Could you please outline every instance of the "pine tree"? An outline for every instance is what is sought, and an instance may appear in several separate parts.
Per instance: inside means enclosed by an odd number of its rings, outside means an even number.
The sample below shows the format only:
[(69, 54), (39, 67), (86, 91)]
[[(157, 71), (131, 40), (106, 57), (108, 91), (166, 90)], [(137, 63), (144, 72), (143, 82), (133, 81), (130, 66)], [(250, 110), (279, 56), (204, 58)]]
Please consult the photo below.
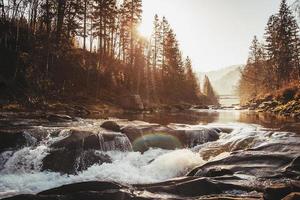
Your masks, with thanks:
[(198, 82), (197, 78), (192, 68), (192, 62), (190, 58), (188, 57), (187, 57), (184, 63), (185, 73), (185, 88), (184, 93), (187, 98), (188, 99), (194, 103), (197, 103), (200, 99), (200, 94), (201, 94), (200, 90), (200, 86)]
[(205, 76), (203, 89), (203, 93), (208, 99), (210, 104), (215, 105), (219, 104), (218, 103), (218, 99), (216, 95), (209, 79), (207, 76)]
[(276, 71), (275, 71), (277, 78), (277, 89), (280, 85), (288, 83), (293, 76), (291, 72), (295, 72), (295, 69), (298, 69), (299, 64), (299, 39), (298, 28), (297, 23), (293, 15), (286, 2), (286, 0), (282, 0), (279, 12), (276, 16), (272, 16), (269, 21), (267, 28), (266, 38), (268, 55), (271, 62)]

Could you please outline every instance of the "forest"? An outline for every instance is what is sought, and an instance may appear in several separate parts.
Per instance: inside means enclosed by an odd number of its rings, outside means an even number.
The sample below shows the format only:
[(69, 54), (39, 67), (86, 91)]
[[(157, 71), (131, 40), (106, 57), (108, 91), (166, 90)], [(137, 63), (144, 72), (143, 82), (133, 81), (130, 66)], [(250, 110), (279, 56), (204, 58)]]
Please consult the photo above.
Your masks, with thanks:
[(1, 65), (0, 70), (1, 94), (2, 98), (36, 104), (44, 102), (48, 99), (58, 99), (83, 98), (91, 100), (99, 99), (114, 102), (126, 95), (139, 95), (146, 107), (162, 104), (186, 103), (191, 104), (217, 104), (217, 98), (212, 89), (210, 82), (206, 80), (204, 91), (209, 93), (201, 92), (198, 79), (192, 68), (192, 60), (188, 57), (184, 58), (174, 31), (165, 17), (154, 16), (152, 38), (147, 39), (139, 34), (138, 28), (142, 18), (142, 0), (126, 0), (122, 1), (112, 0), (11, 0), (1, 0), (0, 5), (0, 52)]
[(282, 0), (280, 7), (279, 12), (271, 16), (270, 17), (266, 27), (263, 41), (260, 41), (255, 35), (251, 45), (249, 57), (246, 65), (242, 72), (242, 76), (238, 90), (241, 97), (241, 103), (245, 104), (248, 102), (259, 100), (259, 99), (266, 100), (276, 99), (285, 102), (299, 98), (300, 64), (300, 46), (299, 29), (296, 18), (285, 0)]

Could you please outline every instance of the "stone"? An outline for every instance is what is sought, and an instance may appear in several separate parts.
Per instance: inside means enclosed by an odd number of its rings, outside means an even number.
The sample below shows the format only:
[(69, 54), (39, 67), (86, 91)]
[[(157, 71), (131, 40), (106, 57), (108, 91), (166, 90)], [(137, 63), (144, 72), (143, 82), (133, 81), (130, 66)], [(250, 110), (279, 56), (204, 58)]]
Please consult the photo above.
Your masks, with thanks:
[(58, 114), (47, 114), (46, 116), (46, 120), (47, 119), (52, 122), (60, 122), (71, 121), (74, 119), (68, 115)]
[(121, 130), (120, 124), (119, 126), (116, 122), (112, 121), (106, 121), (100, 126), (103, 128), (107, 130), (113, 131), (116, 132), (120, 132)]
[(198, 106), (194, 106), (193, 109), (208, 109), (210, 108), (206, 105), (196, 105)]
[(97, 164), (110, 163), (111, 161), (110, 157), (104, 154), (97, 154), (94, 150), (107, 151), (111, 151), (115, 150), (124, 151), (131, 151), (132, 149), (131, 145), (128, 139), (125, 135), (118, 133), (96, 133), (88, 131), (74, 130), (70, 130), (69, 135), (65, 138), (54, 143), (50, 147), (51, 149), (49, 154), (43, 159), (43, 165), (42, 170), (45, 171), (45, 170), (69, 174), (75, 174), (80, 171), (85, 170), (92, 165)]
[(16, 132), (6, 131), (0, 131), (0, 153), (9, 150), (13, 150), (18, 149), (25, 146), (29, 145), (33, 142), (28, 139), (32, 136), (30, 136), (21, 131)]
[(283, 200), (299, 200), (300, 198), (300, 192), (294, 192), (292, 193), (291, 193), (282, 199)]
[(79, 150), (81, 149), (76, 150), (60, 149), (56, 149), (51, 151), (50, 152), (43, 160), (42, 171), (48, 171), (59, 172), (62, 174), (76, 174), (81, 171), (85, 170), (91, 166), (95, 164), (102, 165), (100, 164), (107, 163), (112, 163), (111, 158), (107, 155), (102, 154), (98, 154), (94, 151), (90, 150), (89, 151)]

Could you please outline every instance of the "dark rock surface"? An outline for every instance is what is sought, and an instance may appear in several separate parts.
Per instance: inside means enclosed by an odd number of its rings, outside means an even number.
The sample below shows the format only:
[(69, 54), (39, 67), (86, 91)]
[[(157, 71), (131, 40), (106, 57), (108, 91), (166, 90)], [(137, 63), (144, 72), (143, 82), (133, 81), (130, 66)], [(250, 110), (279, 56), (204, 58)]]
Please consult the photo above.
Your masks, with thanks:
[(150, 125), (127, 126), (121, 129), (121, 132), (125, 134), (130, 140), (133, 144), (133, 150), (143, 152), (147, 150), (151, 147), (155, 147), (165, 149), (172, 149), (188, 147), (192, 147), (208, 142), (215, 141), (219, 139), (219, 132), (213, 128), (209, 129), (205, 128), (201, 128), (193, 130), (188, 130), (177, 128), (173, 128), (159, 125), (155, 124), (148, 124)]
[[(192, 177), (185, 177), (176, 179), (161, 183), (142, 185), (123, 185), (111, 182), (84, 182), (67, 185), (41, 192), (36, 195), (21, 195), (9, 198), (11, 200), (26, 199), (30, 200), (55, 199), (77, 200), (82, 199), (120, 199), (124, 200), (135, 199), (187, 199), (221, 199), (236, 200), (240, 199), (251, 200), (256, 199), (275, 200), (279, 200), (285, 197), (287, 200), (297, 198), (298, 193), (294, 193), (300, 190), (299, 182), (294, 181), (280, 184), (275, 183), (271, 185), (252, 185), (248, 182), (234, 177), (229, 176), (221, 179), (202, 178)], [(233, 194), (229, 194), (231, 190)], [(237, 193), (233, 191), (240, 191)]]
[(120, 132), (121, 130), (121, 128), (116, 122), (112, 121), (105, 121), (101, 126), (102, 128), (112, 131), (116, 132)]
[(42, 170), (52, 171), (57, 172), (71, 174), (75, 174), (80, 171), (85, 170), (89, 167), (95, 164), (110, 163), (111, 161), (110, 157), (104, 154), (100, 154), (94, 151), (97, 150), (105, 151), (112, 150), (118, 150), (122, 151), (126, 150), (130, 151), (130, 145), (129, 141), (126, 136), (116, 133), (96, 133), (88, 131), (74, 130), (70, 130), (69, 135), (63, 139), (56, 142), (51, 145), (51, 150), (47, 156), (43, 160), (43, 165)]
[(0, 153), (9, 150), (15, 150), (22, 147), (30, 145), (33, 143), (31, 136), (27, 134), (22, 131), (16, 131), (18, 132), (10, 131), (0, 131)]

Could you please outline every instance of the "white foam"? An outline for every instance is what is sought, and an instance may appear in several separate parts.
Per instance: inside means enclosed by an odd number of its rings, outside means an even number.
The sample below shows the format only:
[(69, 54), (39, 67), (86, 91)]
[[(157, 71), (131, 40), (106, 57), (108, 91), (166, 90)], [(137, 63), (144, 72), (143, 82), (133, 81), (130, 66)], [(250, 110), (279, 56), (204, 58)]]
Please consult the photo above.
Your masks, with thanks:
[(172, 151), (159, 149), (151, 149), (143, 154), (136, 152), (111, 152), (107, 153), (112, 157), (113, 162), (100, 165), (95, 165), (77, 175), (62, 175), (56, 173), (33, 171), (19, 171), (19, 173), (1, 173), (0, 186), (0, 197), (10, 196), (22, 193), (36, 193), (48, 189), (66, 184), (77, 182), (97, 180), (100, 181), (115, 181), (123, 183), (135, 184), (142, 183), (153, 183), (163, 181), (186, 173), (194, 167), (203, 163), (203, 161), (198, 153), (195, 153), (190, 150), (186, 149)]

